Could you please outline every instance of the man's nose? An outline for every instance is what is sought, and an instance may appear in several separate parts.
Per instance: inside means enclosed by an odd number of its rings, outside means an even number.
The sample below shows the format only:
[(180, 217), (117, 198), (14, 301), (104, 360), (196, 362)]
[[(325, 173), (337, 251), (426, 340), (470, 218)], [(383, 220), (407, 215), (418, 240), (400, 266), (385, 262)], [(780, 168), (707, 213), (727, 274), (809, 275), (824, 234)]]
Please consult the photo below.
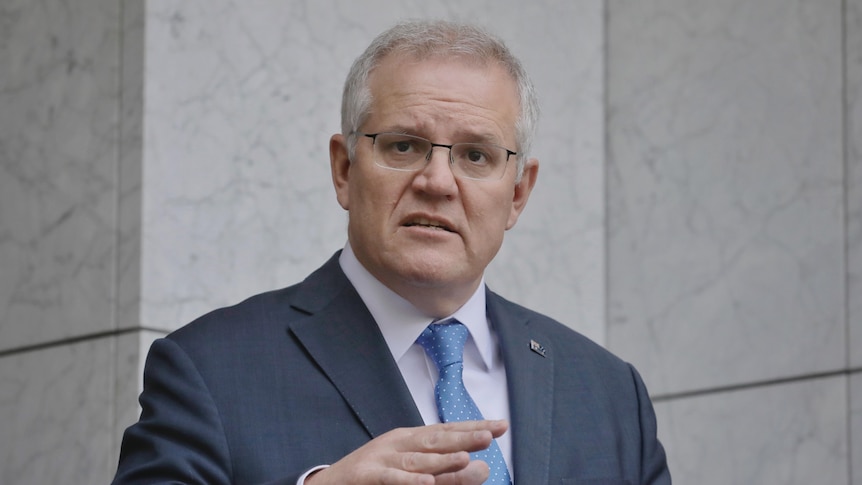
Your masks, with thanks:
[(414, 184), (418, 185), (418, 188), (429, 193), (450, 195), (457, 187), (450, 156), (450, 148), (443, 146), (434, 146), (426, 157), (427, 162), (414, 179)]

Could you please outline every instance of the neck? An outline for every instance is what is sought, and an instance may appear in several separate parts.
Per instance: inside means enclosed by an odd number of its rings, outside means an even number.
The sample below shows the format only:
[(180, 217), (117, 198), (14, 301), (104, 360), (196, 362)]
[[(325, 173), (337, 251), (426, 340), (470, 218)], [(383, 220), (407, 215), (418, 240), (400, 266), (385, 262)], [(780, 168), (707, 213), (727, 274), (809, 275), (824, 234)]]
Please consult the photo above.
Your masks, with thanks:
[(457, 281), (444, 281), (429, 277), (422, 278), (418, 277), (398, 276), (393, 273), (381, 274), (373, 270), (374, 266), (366, 264), (347, 242), (342, 258), (347, 260), (348, 265), (363, 272), (354, 276), (358, 278), (373, 278), (377, 284), (383, 285), (390, 291), (402, 298), (420, 312), (431, 318), (444, 318), (453, 314), (472, 298), (483, 281), (483, 276), (481, 272), (476, 278)]
[(395, 289), (386, 282), (382, 282), (394, 292), (409, 302), (419, 310), (430, 317), (435, 318), (444, 318), (453, 314), (471, 298), (477, 289), (482, 279), (469, 285), (449, 285), (437, 287), (432, 287), (409, 285), (403, 285)]

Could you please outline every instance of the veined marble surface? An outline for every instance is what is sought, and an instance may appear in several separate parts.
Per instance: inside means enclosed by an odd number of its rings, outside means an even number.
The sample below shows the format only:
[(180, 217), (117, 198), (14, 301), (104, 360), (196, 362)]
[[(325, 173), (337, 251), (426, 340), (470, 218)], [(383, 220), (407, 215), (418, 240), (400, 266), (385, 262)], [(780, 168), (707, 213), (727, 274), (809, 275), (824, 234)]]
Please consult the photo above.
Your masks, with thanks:
[(847, 378), (841, 376), (674, 400), (656, 406), (660, 438), (667, 450), (674, 483), (682, 484), (717, 485), (780, 484), (784, 485), (835, 484), (849, 484), (847, 409)]
[[(846, 43), (847, 55), (846, 73), (847, 108), (847, 135), (846, 152), (847, 226), (848, 308), (850, 361), (852, 366), (856, 368), (862, 367), (862, 0), (851, 0), (847, 2), (845, 23), (847, 39)], [(862, 484), (862, 471), (860, 469), (858, 483)]]
[(862, 373), (857, 373), (850, 376), (850, 447), (851, 479), (850, 483), (853, 485), (862, 485)]
[[(376, 33), (400, 18), (425, 16), (479, 19), (505, 38), (535, 78), (544, 109), (534, 153), (542, 163), (537, 190), (488, 274), (489, 285), (507, 297), (554, 316), (601, 342), (605, 340), (604, 20), (609, 18), (609, 195), (609, 347), (639, 366), (653, 395), (862, 365), (862, 134), (859, 103), (862, 0), (726, 0), (576, 1), (572, 2), (275, 0), (43, 1), (7, 0), (0, 10), (0, 350), (142, 324), (169, 331), (210, 309), (299, 280), (344, 243), (346, 216), (337, 206), (329, 180), (327, 139), (337, 129), (341, 84), (350, 62)], [(857, 374), (659, 402), (659, 430), (677, 483), (862, 483), (862, 469), (847, 470), (862, 460), (862, 377)], [(106, 483), (114, 472), (122, 429), (135, 420), (143, 357), (158, 332), (137, 332), (0, 357), (0, 482), (11, 485), (35, 483)], [(842, 79), (842, 6), (846, 4), (846, 79)]]
[(116, 303), (116, 327), (120, 329), (137, 328), (141, 326), (140, 307), (141, 289), (142, 179), (143, 145), (143, 111), (145, 76), (144, 69), (145, 55), (144, 26), (146, 1), (127, 1), (123, 4), (122, 15), (118, 20), (122, 27), (121, 101), (117, 179), (117, 198), (116, 202), (117, 222), (115, 299)]
[(216, 307), (231, 304), (253, 293), (297, 283), (346, 242), (346, 214), (337, 206), (329, 174), (328, 138), (340, 129), (339, 113), (342, 84), (350, 63), (375, 35), (401, 18), (425, 16), (478, 19), (504, 38), (534, 76), (544, 111), (533, 153), (542, 161), (537, 187), (518, 226), (510, 234), (488, 277), (489, 285), (507, 297), (549, 314), (602, 342), (604, 317), (603, 216), (602, 1), (592, 0), (535, 3), (476, 1), (399, 2), (303, 1), (174, 1), (149, 2), (147, 14), (143, 160), (142, 321), (146, 327), (171, 330)]
[(111, 0), (48, 0), (36, 3), (23, 0), (9, 0), (0, 5), (0, 173), (0, 323), (0, 350), (112, 329), (115, 263), (119, 89), (119, 3)]
[(780, 0), (749, 1), (660, 0), (643, 3), (612, 0), (609, 4), (609, 94), (608, 253), (609, 347), (638, 365), (655, 395), (839, 369), (846, 366), (844, 177), (842, 145), (842, 10), (840, 1)]
[(115, 337), (91, 340), (75, 344), (0, 357), (0, 443), (0, 482), (7, 485), (44, 484), (52, 483), (79, 484), (108, 483), (116, 470), (120, 432), (137, 418), (134, 406), (126, 406), (126, 402), (134, 402), (141, 379), (141, 365), (152, 336), (134, 333)]

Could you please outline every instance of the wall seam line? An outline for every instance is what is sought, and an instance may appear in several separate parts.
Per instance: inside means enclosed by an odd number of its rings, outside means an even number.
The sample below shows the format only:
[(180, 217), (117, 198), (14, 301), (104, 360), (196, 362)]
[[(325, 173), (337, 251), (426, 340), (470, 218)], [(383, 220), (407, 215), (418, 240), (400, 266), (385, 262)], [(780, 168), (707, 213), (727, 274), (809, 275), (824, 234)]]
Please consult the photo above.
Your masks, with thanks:
[(862, 367), (857, 367), (807, 374), (771, 379), (719, 386), (709, 388), (697, 389), (686, 391), (657, 394), (651, 396), (652, 401), (656, 403), (673, 401), (691, 398), (695, 398), (738, 391), (742, 391), (775, 386), (798, 383), (843, 376), (847, 378), (848, 382), (850, 377), (858, 374), (862, 374)]

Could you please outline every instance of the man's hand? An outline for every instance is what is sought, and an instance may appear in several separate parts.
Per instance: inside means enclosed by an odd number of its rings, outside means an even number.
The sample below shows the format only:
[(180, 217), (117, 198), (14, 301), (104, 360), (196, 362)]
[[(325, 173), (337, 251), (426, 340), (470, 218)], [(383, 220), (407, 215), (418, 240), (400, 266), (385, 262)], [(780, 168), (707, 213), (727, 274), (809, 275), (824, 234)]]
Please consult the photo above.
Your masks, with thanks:
[(470, 461), (469, 453), (487, 448), (493, 439), (500, 436), (508, 430), (507, 421), (490, 421), (484, 420), (447, 423), (411, 428), (394, 429), (374, 439), (330, 466), (307, 477), (306, 485), (380, 484), (393, 485), (407, 484), (426, 485), (481, 485), (490, 473), (487, 464), (480, 460)]

